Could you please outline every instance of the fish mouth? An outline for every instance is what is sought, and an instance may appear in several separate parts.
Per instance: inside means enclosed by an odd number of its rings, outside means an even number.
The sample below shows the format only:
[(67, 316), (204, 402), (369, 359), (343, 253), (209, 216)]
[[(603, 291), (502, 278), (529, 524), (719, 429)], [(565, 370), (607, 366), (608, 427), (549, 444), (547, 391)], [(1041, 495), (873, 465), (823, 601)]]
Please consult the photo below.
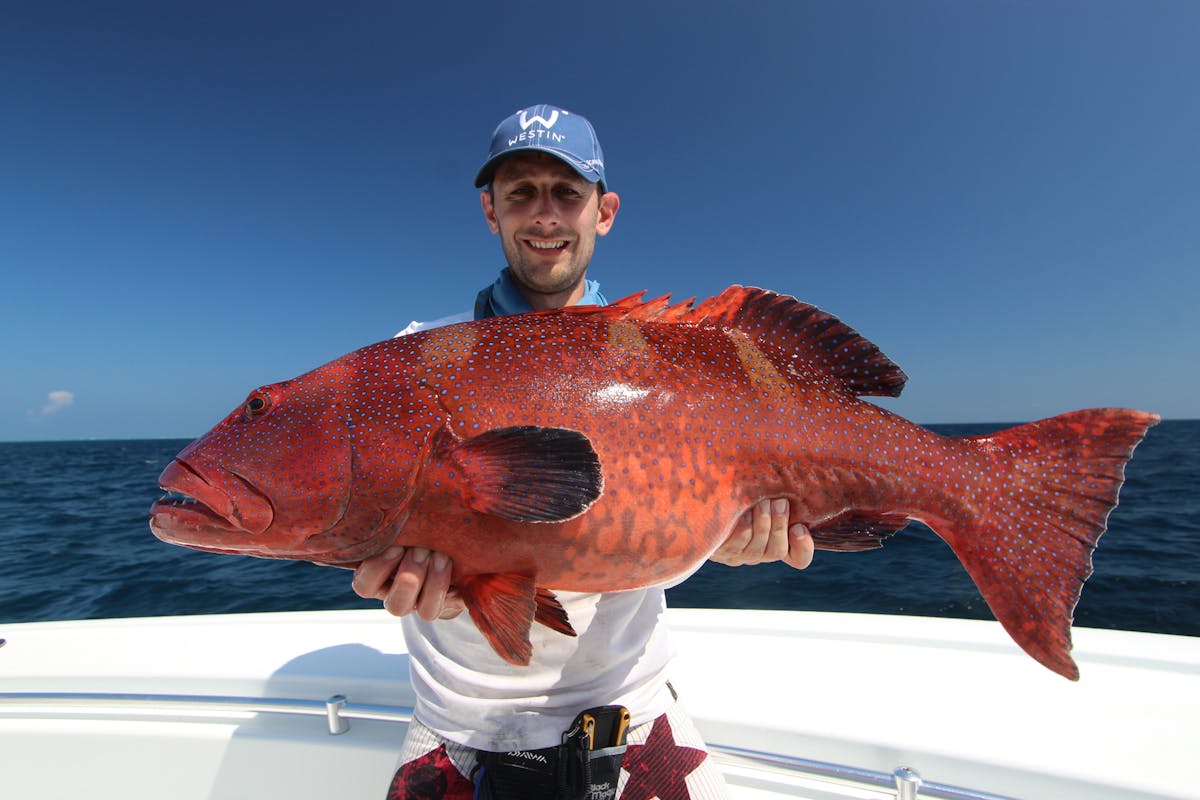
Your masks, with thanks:
[(274, 511), (267, 497), (245, 478), (218, 466), (193, 459), (187, 461), (177, 458), (159, 476), (159, 486), (166, 494), (150, 507), (150, 526), (154, 534), (163, 541), (214, 552), (253, 554), (259, 549), (254, 538), (268, 529), (274, 519)]

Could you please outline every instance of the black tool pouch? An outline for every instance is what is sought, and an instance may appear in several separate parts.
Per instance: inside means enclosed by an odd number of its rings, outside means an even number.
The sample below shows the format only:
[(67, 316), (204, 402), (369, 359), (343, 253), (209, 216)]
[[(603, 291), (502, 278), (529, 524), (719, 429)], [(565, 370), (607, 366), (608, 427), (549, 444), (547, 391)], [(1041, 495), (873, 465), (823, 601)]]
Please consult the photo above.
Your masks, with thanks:
[(603, 706), (584, 711), (577, 717), (569, 730), (564, 733), (559, 763), (559, 800), (611, 800), (615, 797), (620, 769), (626, 749), (625, 737), (630, 721), (629, 711), (621, 706)]
[(508, 752), (504, 753), (479, 752), (479, 762), (473, 775), (477, 800), (558, 800), (559, 746), (541, 750)]
[(613, 800), (626, 747), (625, 738), (630, 720), (629, 711), (621, 706), (602, 706), (581, 712), (563, 737), (561, 746), (539, 750), (498, 753), (481, 751), (472, 777), (475, 784), (477, 800)]

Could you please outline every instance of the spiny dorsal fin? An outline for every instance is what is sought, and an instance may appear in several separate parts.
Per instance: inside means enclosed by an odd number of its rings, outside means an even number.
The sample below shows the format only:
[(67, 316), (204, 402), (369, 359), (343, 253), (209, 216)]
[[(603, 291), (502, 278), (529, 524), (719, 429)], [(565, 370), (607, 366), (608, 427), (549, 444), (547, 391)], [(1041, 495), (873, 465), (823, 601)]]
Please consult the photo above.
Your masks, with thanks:
[(540, 313), (560, 313), (589, 315), (598, 314), (608, 318), (668, 322), (678, 321), (692, 310), (695, 298), (671, 305), (669, 293), (647, 301), (643, 299), (646, 293), (642, 291), (621, 298), (605, 306), (571, 306)]
[[(648, 302), (644, 300), (646, 291), (645, 290), (622, 297), (606, 306), (575, 306), (565, 307), (565, 309), (574, 310), (579, 310), (600, 308), (632, 310), (647, 305), (657, 302), (653, 300)], [(669, 295), (658, 299), (660, 300), (669, 298)]]

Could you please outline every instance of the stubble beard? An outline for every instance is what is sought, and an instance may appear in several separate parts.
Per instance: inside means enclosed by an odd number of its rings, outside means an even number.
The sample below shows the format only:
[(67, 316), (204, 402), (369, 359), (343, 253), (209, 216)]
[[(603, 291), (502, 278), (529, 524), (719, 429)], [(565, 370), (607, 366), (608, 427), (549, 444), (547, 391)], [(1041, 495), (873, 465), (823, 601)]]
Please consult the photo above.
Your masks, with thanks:
[[(554, 295), (568, 292), (581, 283), (586, 273), (588, 259), (581, 258), (582, 254), (578, 252), (570, 252), (568, 261), (564, 264), (556, 264), (548, 269), (544, 267), (531, 264), (522, 251), (523, 245), (516, 241), (506, 242), (504, 248), (512, 276), (521, 287), (532, 293), (544, 295)], [(567, 245), (568, 252), (578, 240)]]

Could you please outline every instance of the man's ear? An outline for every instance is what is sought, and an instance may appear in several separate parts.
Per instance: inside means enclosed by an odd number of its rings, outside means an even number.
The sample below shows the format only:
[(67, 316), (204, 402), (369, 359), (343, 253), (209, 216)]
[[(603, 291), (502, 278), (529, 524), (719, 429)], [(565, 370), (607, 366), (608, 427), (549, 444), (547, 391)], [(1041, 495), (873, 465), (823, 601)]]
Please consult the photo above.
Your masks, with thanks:
[(601, 195), (599, 199), (600, 206), (596, 229), (596, 234), (602, 236), (606, 235), (612, 226), (620, 204), (620, 197), (614, 192), (609, 191)]
[(484, 188), (481, 192), (481, 205), (489, 228), (493, 234), (499, 234), (500, 228), (495, 213), (494, 205), (491, 193), (488, 188)]

